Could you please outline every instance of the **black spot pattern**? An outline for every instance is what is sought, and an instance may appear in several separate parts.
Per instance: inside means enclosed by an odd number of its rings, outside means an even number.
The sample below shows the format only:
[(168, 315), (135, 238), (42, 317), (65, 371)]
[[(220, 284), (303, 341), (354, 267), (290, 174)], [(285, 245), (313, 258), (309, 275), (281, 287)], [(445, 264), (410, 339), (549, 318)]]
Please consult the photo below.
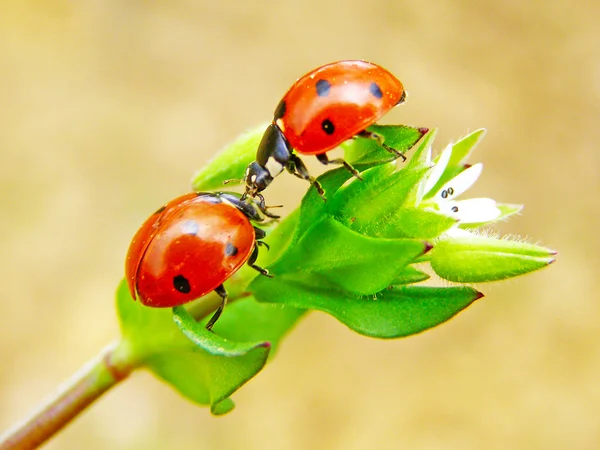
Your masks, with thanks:
[(320, 97), (324, 97), (328, 96), (330, 92), (331, 84), (326, 80), (321, 79), (317, 81), (315, 87), (316, 87), (317, 95)]
[(377, 98), (380, 99), (383, 97), (383, 92), (382, 92), (380, 87), (379, 86), (376, 82), (372, 82), (369, 88), (371, 94)]
[(190, 293), (191, 289), (190, 285), (189, 280), (182, 275), (176, 275), (173, 279), (173, 287), (179, 292), (185, 294)]
[(281, 118), (285, 115), (287, 106), (285, 100), (281, 100), (276, 109), (274, 113), (274, 121), (275, 121)]
[(331, 135), (335, 132), (335, 128), (333, 124), (329, 119), (324, 119), (321, 125), (323, 130), (326, 134)]
[(235, 256), (238, 252), (238, 248), (234, 245), (232, 243), (228, 242), (226, 245), (225, 251), (225, 255), (228, 256)]

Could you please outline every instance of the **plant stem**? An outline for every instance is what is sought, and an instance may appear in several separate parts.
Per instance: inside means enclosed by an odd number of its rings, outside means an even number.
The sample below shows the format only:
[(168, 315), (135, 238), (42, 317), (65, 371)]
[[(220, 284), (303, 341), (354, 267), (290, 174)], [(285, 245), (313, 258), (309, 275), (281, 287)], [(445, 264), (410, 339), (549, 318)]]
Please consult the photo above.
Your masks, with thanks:
[(33, 411), (25, 420), (6, 432), (0, 439), (0, 450), (17, 449), (21, 450), (37, 448), (59, 431), (86, 408), (108, 390), (124, 379), (135, 369), (136, 365), (131, 360), (124, 341), (120, 341), (107, 346), (97, 357), (84, 366), (60, 388), (58, 392), (37, 410)]

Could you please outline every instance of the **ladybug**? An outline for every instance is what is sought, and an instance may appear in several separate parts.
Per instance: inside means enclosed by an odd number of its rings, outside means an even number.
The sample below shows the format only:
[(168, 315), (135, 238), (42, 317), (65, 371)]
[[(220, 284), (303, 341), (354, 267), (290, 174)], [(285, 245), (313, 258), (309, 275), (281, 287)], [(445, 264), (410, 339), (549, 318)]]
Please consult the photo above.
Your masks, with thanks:
[(161, 308), (182, 305), (214, 291), (223, 299), (220, 305), (205, 327), (210, 330), (222, 312), (227, 300), (227, 292), (222, 284), (246, 263), (263, 275), (271, 277), (267, 270), (255, 265), (259, 245), (267, 245), (260, 240), (266, 236), (264, 230), (253, 226), (250, 221), (262, 221), (262, 206), (242, 201), (238, 194), (222, 193), (188, 193), (169, 202), (158, 210), (145, 221), (133, 238), (127, 254), (125, 269), (128, 286), (133, 299), (138, 299), (146, 306)]
[(331, 63), (313, 70), (296, 81), (280, 102), (275, 111), (273, 121), (267, 128), (257, 150), (256, 160), (248, 166), (244, 178), (246, 189), (244, 196), (254, 197), (263, 190), (285, 169), (297, 176), (310, 182), (324, 199), (323, 187), (310, 175), (302, 160), (295, 154), (314, 155), (323, 164), (342, 164), (359, 179), (359, 174), (352, 166), (341, 158), (330, 160), (325, 153), (353, 137), (374, 139), (397, 157), (405, 158), (402, 153), (384, 144), (382, 136), (365, 130), (391, 109), (405, 100), (406, 95), (402, 83), (387, 70), (375, 64), (359, 60), (348, 60)]

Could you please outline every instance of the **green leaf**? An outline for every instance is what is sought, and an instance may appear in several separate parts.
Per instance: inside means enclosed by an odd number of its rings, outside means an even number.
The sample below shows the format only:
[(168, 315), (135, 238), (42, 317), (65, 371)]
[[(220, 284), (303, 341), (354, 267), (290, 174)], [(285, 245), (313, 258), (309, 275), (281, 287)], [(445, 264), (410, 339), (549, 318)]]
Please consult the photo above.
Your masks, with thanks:
[(391, 285), (395, 286), (400, 285), (405, 285), (417, 283), (424, 281), (430, 278), (429, 275), (415, 268), (411, 265), (404, 267), (392, 282)]
[[(396, 160), (398, 158), (384, 148), (380, 146), (378, 142), (372, 139), (356, 137), (357, 138), (342, 145), (344, 150), (345, 159), (354, 165), (365, 165), (379, 164)], [(381, 125), (375, 124), (367, 128), (368, 131), (378, 134), (383, 137), (386, 145), (400, 152), (405, 153), (412, 148), (427, 131), (427, 129), (414, 127), (403, 125)]]
[(439, 276), (450, 281), (466, 283), (496, 281), (510, 278), (540, 269), (553, 262), (556, 252), (536, 245), (504, 239), (475, 236), (471, 237), (457, 238), (450, 238), (439, 241), (431, 253), (431, 267)]
[[(434, 187), (430, 191), (430, 195), (426, 196), (429, 198), (441, 189), (443, 185), (462, 172), (467, 169), (471, 165), (464, 163), (478, 144), (485, 136), (487, 132), (485, 129), (479, 129), (464, 137), (452, 145), (452, 153), (446, 169)], [(441, 154), (441, 153), (433, 160), (437, 163)]]
[(226, 339), (206, 329), (204, 325), (197, 322), (188, 312), (183, 306), (173, 307), (173, 318), (176, 324), (187, 338), (198, 347), (210, 355), (232, 357), (245, 355), (255, 350), (260, 350), (259, 354), (264, 356), (261, 367), (266, 360), (270, 347), (270, 343), (265, 341), (251, 342), (237, 342)]
[(293, 308), (259, 304), (250, 298), (234, 302), (228, 306), (215, 328), (224, 338), (207, 331), (202, 324), (198, 323), (182, 308), (178, 309), (176, 317), (186, 332), (196, 343), (186, 337), (173, 321), (174, 317), (171, 310), (145, 307), (131, 298), (126, 284), (123, 280), (117, 292), (117, 307), (124, 341), (131, 354), (131, 359), (136, 365), (146, 367), (190, 400), (203, 405), (210, 404), (213, 414), (221, 414), (233, 408), (233, 402), (227, 398), (262, 368), (269, 353), (268, 339), (274, 346), (302, 315), (304, 311)]
[[(420, 286), (402, 286), (380, 292), (373, 298), (360, 297), (341, 290), (314, 275), (296, 274), (280, 276), (268, 281), (257, 279), (253, 284), (253, 291), (259, 301), (282, 303), (286, 305), (320, 310), (330, 314), (353, 330), (364, 335), (380, 338), (395, 338), (416, 334), (446, 321), (483, 295), (469, 287), (454, 287), (440, 288)], [(283, 295), (273, 296), (274, 292), (286, 293)]]
[(339, 189), (331, 200), (329, 210), (338, 220), (354, 230), (367, 235), (377, 237), (398, 237), (399, 219), (395, 219), (403, 212), (405, 202), (409, 199), (409, 194), (416, 189), (418, 184), (428, 169), (404, 169), (393, 172), (394, 167), (391, 163), (376, 167), (364, 173), (364, 181), (354, 180)]
[[(363, 235), (351, 230), (332, 218), (326, 218), (314, 224), (293, 247), (278, 262), (269, 268), (277, 277), (286, 273), (306, 272), (317, 273), (344, 289), (354, 293), (366, 295), (375, 293), (389, 286), (406, 265), (410, 264), (413, 260), (430, 249), (429, 244), (423, 241), (406, 239), (378, 239)], [(256, 280), (250, 286), (250, 291)]]
[(482, 128), (474, 131), (453, 144), (452, 154), (448, 164), (449, 167), (456, 167), (465, 163), (470, 155), (487, 133), (487, 130)]
[(423, 137), (419, 142), (414, 151), (412, 156), (406, 165), (406, 168), (413, 169), (418, 167), (422, 167), (426, 162), (426, 157), (428, 149), (432, 146), (433, 141), (434, 141), (438, 131), (437, 129), (430, 129)]
[(192, 181), (192, 188), (196, 191), (223, 190), (223, 180), (231, 180), (230, 185), (240, 184), (244, 175), (247, 166), (255, 159), (257, 150), (267, 125), (262, 125), (249, 131), (242, 135), (235, 141), (216, 154), (204, 167), (194, 174)]
[(387, 222), (382, 227), (380, 231), (389, 237), (400, 237), (420, 239), (431, 239), (436, 238), (456, 224), (456, 219), (430, 211), (412, 207), (406, 207), (398, 210), (393, 216), (389, 217)]

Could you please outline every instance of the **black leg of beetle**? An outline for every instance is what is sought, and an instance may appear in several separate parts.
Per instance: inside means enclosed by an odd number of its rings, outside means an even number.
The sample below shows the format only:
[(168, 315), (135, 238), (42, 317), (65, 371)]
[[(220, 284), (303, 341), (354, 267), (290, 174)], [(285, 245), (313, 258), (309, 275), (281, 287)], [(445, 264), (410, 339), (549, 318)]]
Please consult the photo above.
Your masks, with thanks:
[(323, 154), (316, 155), (317, 158), (321, 163), (326, 165), (331, 164), (338, 164), (342, 165), (357, 178), (362, 181), (362, 178), (359, 172), (350, 164), (341, 158), (334, 159), (330, 160), (327, 155), (328, 154), (323, 153)]
[(406, 156), (401, 152), (385, 144), (383, 136), (377, 133), (372, 132), (364, 130), (356, 135), (356, 136), (374, 140), (378, 143), (378, 144), (389, 152), (395, 155), (395, 156), (403, 159), (403, 161), (406, 161)]
[(256, 204), (261, 212), (267, 217), (274, 219), (278, 219), (281, 217), (280, 216), (269, 213), (268, 210), (270, 208), (280, 207), (283, 205), (270, 206), (266, 206), (264, 197), (263, 195), (259, 193), (260, 194), (256, 194), (256, 198), (259, 198), (258, 202), (255, 201)]
[(248, 265), (263, 275), (268, 277), (270, 278), (274, 277), (267, 270), (255, 264), (257, 258), (259, 253), (258, 243), (256, 243), (254, 249), (250, 257), (247, 262)]
[(221, 297), (221, 303), (207, 324), (206, 329), (210, 331), (219, 318), (225, 307), (227, 303), (228, 294), (223, 285), (222, 284), (213, 290)]
[(264, 238), (265, 236), (266, 238), (266, 232), (262, 229), (255, 226), (252, 228), (254, 228), (256, 240), (259, 240)]
[(287, 167), (290, 172), (296, 176), (305, 180), (309, 181), (317, 190), (320, 196), (326, 201), (325, 193), (320, 183), (313, 177), (309, 174), (308, 170), (300, 158), (296, 154), (291, 154), (289, 162)]
[(257, 243), (259, 246), (263, 246), (266, 247), (267, 250), (270, 250), (270, 246), (265, 242), (261, 241), (257, 241)]

